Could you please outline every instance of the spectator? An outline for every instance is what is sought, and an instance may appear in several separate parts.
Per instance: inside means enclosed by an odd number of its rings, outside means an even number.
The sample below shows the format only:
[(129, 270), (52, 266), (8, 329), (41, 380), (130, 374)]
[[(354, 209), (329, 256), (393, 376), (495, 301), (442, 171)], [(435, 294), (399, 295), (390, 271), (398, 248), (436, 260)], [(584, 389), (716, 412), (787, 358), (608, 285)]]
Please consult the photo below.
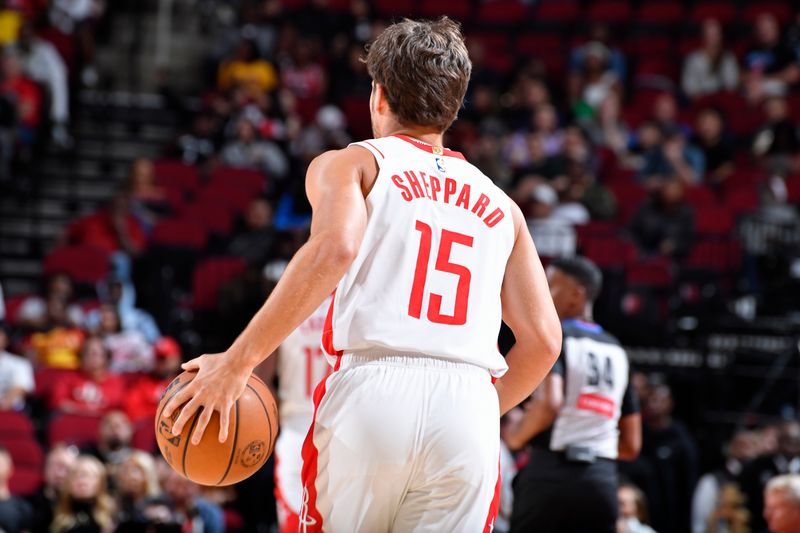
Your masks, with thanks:
[(246, 229), (232, 240), (228, 247), (228, 253), (243, 259), (251, 266), (261, 267), (265, 264), (271, 253), (275, 242), (275, 234), (272, 223), (273, 215), (272, 206), (265, 198), (254, 198), (249, 205), (245, 217)]
[(543, 104), (534, 111), (533, 118), (534, 131), (540, 135), (543, 144), (545, 155), (549, 157), (560, 153), (564, 142), (564, 132), (559, 126), (559, 118), (555, 107), (551, 104)]
[(602, 44), (609, 50), (609, 63), (611, 69), (619, 80), (625, 79), (627, 74), (627, 63), (624, 54), (610, 43), (610, 31), (608, 26), (602, 23), (595, 23), (589, 28), (588, 37), (589, 42), (574, 49), (571, 54), (570, 61), (570, 69), (573, 71), (579, 70), (584, 63), (586, 55), (589, 51), (589, 47), (592, 42), (597, 42)]
[(158, 404), (162, 395), (171, 381), (180, 373), (181, 355), (180, 347), (175, 340), (169, 337), (163, 337), (154, 345), (155, 361), (152, 371), (148, 374), (139, 376), (128, 389), (123, 402), (123, 409), (133, 424), (143, 423), (151, 424), (155, 417)]
[(18, 46), (26, 75), (45, 86), (49, 92), (51, 101), (50, 106), (50, 115), (53, 125), (51, 133), (52, 139), (57, 145), (63, 148), (69, 148), (75, 143), (67, 129), (69, 122), (69, 98), (68, 75), (66, 65), (58, 52), (52, 44), (36, 36), (30, 21), (26, 21), (20, 29)]
[(94, 457), (82, 455), (78, 457), (67, 478), (64, 489), (60, 497), (51, 528), (51, 533), (104, 533), (109, 531), (113, 528), (114, 504), (113, 498), (107, 493), (107, 475), (106, 470), (102, 463)]
[(36, 139), (37, 129), (40, 125), (43, 106), (43, 96), (40, 88), (34, 81), (24, 75), (20, 58), (16, 50), (8, 47), (2, 54), (2, 75), (3, 79), (0, 89), (2, 93), (12, 95), (16, 103), (17, 114), (19, 121), (19, 141), (24, 145), (29, 146), (33, 144)]
[(701, 48), (689, 54), (684, 61), (681, 86), (685, 94), (692, 99), (724, 90), (732, 91), (737, 89), (739, 81), (739, 70), (736, 58), (733, 53), (724, 47), (722, 26), (717, 19), (705, 19), (702, 24), (702, 41)]
[(759, 102), (768, 96), (782, 96), (786, 94), (789, 86), (795, 84), (800, 78), (800, 69), (797, 64), (797, 57), (792, 49), (781, 41), (780, 28), (777, 20), (773, 14), (765, 12), (758, 16), (754, 25), (755, 44), (747, 52), (744, 57), (744, 64), (745, 74), (744, 85), (747, 96), (753, 102)]
[(620, 91), (620, 79), (611, 67), (611, 51), (603, 44), (597, 41), (592, 41), (583, 46), (584, 56), (580, 72), (570, 82), (574, 87), (573, 91), (575, 95), (576, 104), (574, 108), (577, 117), (594, 116), (602, 103), (609, 95)]
[(84, 454), (92, 456), (98, 459), (109, 469), (109, 473), (113, 476), (119, 465), (129, 457), (132, 452), (131, 443), (133, 432), (132, 424), (123, 411), (115, 410), (104, 415), (100, 423), (97, 445), (89, 445), (83, 450)]
[(601, 103), (593, 120), (586, 122), (589, 137), (594, 145), (605, 147), (618, 157), (624, 156), (627, 152), (630, 139), (630, 132), (621, 115), (622, 109), (620, 95), (612, 91)]
[(514, 173), (514, 178), (511, 185), (514, 190), (511, 195), (523, 201), (530, 187), (531, 178), (536, 182), (549, 181), (565, 171), (563, 158), (548, 156), (545, 149), (545, 139), (541, 133), (535, 132), (526, 135), (527, 146), (520, 148), (520, 155), (516, 157), (518, 167)]
[(224, 164), (231, 166), (249, 168), (262, 171), (272, 178), (280, 180), (284, 178), (288, 172), (289, 164), (285, 154), (277, 145), (261, 138), (253, 122), (247, 116), (243, 115), (235, 123), (235, 138), (230, 141), (222, 148), (221, 159)]
[(558, 201), (558, 195), (552, 187), (546, 184), (541, 183), (534, 186), (526, 203), (525, 213), (529, 227), (538, 251), (542, 255), (548, 257), (570, 257), (575, 254), (576, 244), (576, 236), (570, 219), (562, 215)]
[(78, 455), (77, 448), (60, 444), (56, 444), (47, 455), (44, 470), (44, 485), (29, 499), (35, 511), (32, 533), (48, 533), (60, 495), (64, 489), (69, 474), (75, 464)]
[(150, 233), (159, 216), (169, 212), (170, 208), (167, 202), (166, 191), (156, 183), (155, 168), (152, 161), (146, 158), (138, 158), (132, 163), (127, 185), (127, 194), (129, 198), (131, 212), (141, 225), (146, 233)]
[(764, 492), (765, 507), (764, 514), (770, 533), (794, 533), (800, 530), (800, 476), (793, 474), (791, 475), (783, 475), (773, 478), (768, 482)]
[(628, 226), (629, 230), (634, 241), (642, 252), (646, 254), (658, 254), (670, 257), (680, 258), (687, 254), (692, 244), (694, 233), (694, 214), (692, 208), (685, 200), (685, 187), (680, 181), (671, 180), (665, 182), (660, 188), (651, 192), (649, 197), (634, 214)]
[(749, 514), (744, 505), (744, 497), (739, 488), (735, 483), (726, 483), (720, 489), (716, 506), (712, 513), (709, 515), (707, 525), (705, 531), (708, 533), (747, 533), (750, 531), (749, 526)]
[(626, 483), (622, 483), (618, 489), (619, 514), (618, 533), (656, 533), (648, 524), (648, 518), (647, 499), (640, 488), (632, 484)]
[(767, 99), (764, 106), (767, 123), (755, 134), (753, 142), (753, 151), (757, 156), (764, 157), (768, 167), (774, 172), (785, 173), (793, 169), (792, 159), (800, 150), (800, 139), (796, 125), (789, 115), (788, 105), (785, 98), (780, 96), (774, 96)]
[(71, 323), (67, 315), (67, 308), (65, 302), (58, 296), (50, 295), (46, 303), (46, 320), (40, 332), (30, 335), (27, 352), (28, 358), (35, 362), (35, 364), (54, 368), (77, 369), (80, 363), (79, 353), (85, 337), (85, 333)]
[(86, 339), (81, 350), (80, 363), (80, 371), (66, 375), (56, 383), (51, 400), (51, 408), (58, 411), (70, 413), (93, 415), (100, 415), (118, 407), (124, 396), (124, 383), (120, 376), (109, 373), (109, 352), (101, 338), (93, 336)]
[(24, 299), (17, 312), (15, 317), (9, 317), (9, 322), (14, 322), (25, 328), (38, 330), (47, 327), (48, 318), (47, 309), (47, 302), (51, 297), (60, 300), (66, 304), (67, 321), (72, 325), (81, 325), (84, 320), (84, 314), (80, 306), (74, 302), (74, 290), (71, 278), (66, 273), (54, 273), (46, 280), (46, 288), (43, 295), (33, 295)]
[[(705, 474), (700, 479), (695, 489), (692, 504), (692, 533), (705, 533), (713, 521), (716, 529), (716, 519), (730, 519), (737, 515), (724, 512), (714, 517), (716, 511), (730, 511), (729, 506), (723, 505), (723, 489), (730, 484), (738, 485), (738, 477), (741, 473), (745, 463), (754, 458), (756, 454), (755, 435), (748, 431), (739, 431), (732, 438), (725, 453), (727, 460), (721, 468)], [(728, 501), (732, 501), (731, 495), (727, 495)]]
[(27, 359), (10, 353), (6, 349), (9, 343), (9, 329), (4, 323), (0, 322), (0, 411), (9, 410), (22, 410), (25, 405), (25, 397), (34, 391), (34, 379), (32, 365)]
[(279, 80), (274, 66), (269, 62), (259, 57), (258, 49), (255, 42), (249, 39), (242, 39), (237, 47), (235, 58), (220, 65), (218, 77), (218, 85), (221, 90), (226, 91), (240, 86), (249, 96), (271, 91), (277, 87)]
[(126, 194), (116, 194), (105, 208), (95, 213), (79, 219), (68, 226), (64, 238), (69, 243), (93, 246), (107, 251), (111, 253), (121, 251), (133, 257), (137, 256), (146, 249), (147, 239), (146, 234), (131, 211), (129, 199)]
[(143, 335), (135, 330), (123, 330), (118, 312), (112, 304), (103, 304), (100, 308), (100, 317), (99, 328), (95, 333), (101, 337), (110, 354), (109, 371), (113, 373), (124, 373), (147, 372), (153, 367), (153, 351), (151, 346)]
[(758, 457), (745, 466), (741, 475), (741, 487), (747, 498), (747, 505), (751, 515), (751, 528), (755, 531), (760, 531), (765, 525), (764, 489), (769, 479), (785, 474), (800, 474), (800, 423), (795, 420), (788, 420), (781, 423), (778, 429), (778, 446), (776, 451)]
[[(123, 330), (139, 332), (148, 342), (153, 343), (157, 341), (161, 335), (157, 324), (152, 315), (142, 309), (136, 307), (136, 291), (133, 284), (126, 273), (110, 274), (108, 279), (97, 285), (97, 293), (101, 300), (115, 307), (120, 319)], [(100, 327), (100, 308), (89, 313), (86, 320), (86, 326), (90, 329), (96, 329)]]
[(671, 92), (663, 91), (654, 99), (651, 117), (663, 132), (679, 132), (687, 136), (691, 133), (691, 129), (690, 125), (684, 122), (680, 115), (678, 102), (676, 96)]
[(223, 513), (220, 507), (208, 501), (201, 497), (199, 487), (170, 468), (165, 466), (161, 469), (162, 475), (161, 484), (170, 500), (172, 509), (177, 515), (184, 531), (188, 530), (193, 531), (200, 527), (204, 533), (222, 533), (224, 529)]
[(696, 133), (692, 143), (702, 151), (705, 163), (706, 181), (713, 186), (717, 186), (724, 182), (734, 171), (734, 151), (732, 143), (725, 133), (722, 113), (714, 108), (705, 108), (698, 114), (695, 129)]
[(302, 129), (298, 137), (291, 144), (291, 151), (305, 164), (310, 163), (313, 158), (328, 150), (345, 148), (352, 140), (345, 130), (346, 126), (346, 119), (341, 110), (332, 105), (326, 105), (319, 109), (314, 123)]
[(0, 531), (8, 533), (20, 533), (30, 531), (33, 521), (33, 510), (30, 504), (26, 501), (22, 499), (11, 495), (9, 487), (9, 481), (13, 471), (13, 466), (12, 459), (8, 451), (4, 448), (0, 447)]
[(216, 117), (210, 113), (205, 112), (197, 115), (193, 118), (191, 130), (179, 136), (174, 147), (175, 155), (185, 163), (195, 165), (201, 165), (207, 161), (215, 155), (217, 151), (217, 130), (219, 129)]
[(316, 57), (317, 43), (309, 38), (299, 38), (291, 51), (290, 59), (281, 66), (281, 74), (283, 85), (293, 96), (297, 103), (298, 113), (303, 119), (304, 124), (310, 123), (316, 115), (322, 99), (327, 89), (327, 78), (324, 70)]
[(680, 181), (686, 185), (697, 184), (702, 180), (705, 164), (702, 152), (696, 147), (688, 143), (682, 132), (676, 128), (663, 132), (663, 144), (661, 140), (662, 132), (658, 133), (657, 144), (644, 153), (644, 164), (638, 175), (648, 188), (658, 187), (662, 182), (672, 180)]
[(666, 385), (662, 384), (654, 386), (648, 397), (643, 436), (642, 456), (652, 469), (651, 475), (658, 494), (648, 494), (650, 501), (658, 501), (662, 504), (653, 508), (653, 528), (662, 533), (676, 533), (688, 531), (690, 527), (691, 496), (697, 479), (697, 451), (695, 443), (685, 426), (672, 417), (673, 403), (671, 389)]
[(117, 500), (119, 513), (117, 522), (121, 525), (125, 523), (140, 523), (144, 521), (142, 515), (147, 499), (159, 496), (161, 492), (154, 457), (144, 452), (135, 449), (118, 467), (115, 478), (118, 496)]

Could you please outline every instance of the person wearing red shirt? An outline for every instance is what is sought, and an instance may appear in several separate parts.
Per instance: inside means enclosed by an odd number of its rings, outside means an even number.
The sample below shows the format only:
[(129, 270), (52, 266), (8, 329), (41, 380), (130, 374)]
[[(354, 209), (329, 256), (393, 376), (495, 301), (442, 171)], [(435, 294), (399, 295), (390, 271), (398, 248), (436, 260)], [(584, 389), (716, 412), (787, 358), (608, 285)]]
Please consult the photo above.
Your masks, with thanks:
[(65, 376), (55, 385), (51, 400), (51, 409), (63, 412), (79, 414), (100, 415), (119, 407), (125, 395), (124, 382), (120, 376), (108, 372), (109, 353), (101, 338), (92, 336), (86, 339), (81, 350), (81, 365), (79, 371)]
[(24, 75), (18, 55), (15, 51), (8, 49), (2, 54), (2, 73), (3, 79), (0, 89), (3, 93), (12, 94), (15, 100), (18, 117), (24, 133), (33, 135), (41, 120), (41, 113), (43, 105), (43, 98), (42, 91), (38, 84)]
[(135, 425), (144, 421), (151, 423), (156, 414), (158, 404), (163, 393), (169, 384), (180, 372), (181, 356), (181, 349), (177, 342), (170, 337), (163, 337), (154, 345), (155, 358), (154, 369), (148, 374), (141, 375), (128, 389), (123, 404), (124, 411)]

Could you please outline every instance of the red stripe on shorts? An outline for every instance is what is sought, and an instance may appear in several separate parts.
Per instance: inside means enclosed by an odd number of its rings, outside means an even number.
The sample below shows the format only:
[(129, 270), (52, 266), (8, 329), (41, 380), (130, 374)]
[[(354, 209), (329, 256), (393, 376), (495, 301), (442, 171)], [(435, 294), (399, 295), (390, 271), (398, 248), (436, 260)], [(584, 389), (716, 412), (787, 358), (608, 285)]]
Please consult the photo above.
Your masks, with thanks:
[(299, 519), (300, 526), (298, 531), (302, 533), (311, 533), (322, 532), (322, 518), (316, 506), (317, 498), (317, 493), (315, 485), (318, 471), (318, 451), (313, 441), (313, 436), (318, 408), (326, 390), (327, 377), (316, 386), (313, 398), (314, 412), (312, 423), (303, 445), (301, 454), (303, 462), (301, 473), (301, 477), (303, 489), (303, 499)]
[(334, 346), (333, 341), (333, 321), (334, 305), (336, 293), (336, 290), (334, 290), (324, 324), (321, 343), (323, 348), (328, 355), (340, 357), (342, 355), (342, 351), (337, 351)]
[(493, 498), (490, 505), (489, 510), (483, 531), (485, 533), (492, 533), (499, 508), (501, 488), (500, 464), (498, 458), (498, 474)]

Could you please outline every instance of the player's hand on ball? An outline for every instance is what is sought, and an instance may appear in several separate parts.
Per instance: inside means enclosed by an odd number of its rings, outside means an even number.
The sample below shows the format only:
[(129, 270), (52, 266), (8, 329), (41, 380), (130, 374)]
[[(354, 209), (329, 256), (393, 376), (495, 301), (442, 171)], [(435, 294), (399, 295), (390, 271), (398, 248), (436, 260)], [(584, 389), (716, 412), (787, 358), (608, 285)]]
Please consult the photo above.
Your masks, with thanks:
[(195, 445), (199, 443), (214, 411), (220, 412), (219, 442), (225, 442), (228, 436), (229, 417), (232, 407), (242, 394), (252, 370), (231, 364), (230, 359), (223, 354), (206, 354), (185, 363), (181, 367), (187, 371), (196, 371), (197, 374), (192, 381), (172, 397), (165, 407), (162, 416), (168, 419), (178, 408), (181, 412), (172, 427), (172, 434), (180, 435), (185, 425), (195, 412), (202, 408), (190, 441)]

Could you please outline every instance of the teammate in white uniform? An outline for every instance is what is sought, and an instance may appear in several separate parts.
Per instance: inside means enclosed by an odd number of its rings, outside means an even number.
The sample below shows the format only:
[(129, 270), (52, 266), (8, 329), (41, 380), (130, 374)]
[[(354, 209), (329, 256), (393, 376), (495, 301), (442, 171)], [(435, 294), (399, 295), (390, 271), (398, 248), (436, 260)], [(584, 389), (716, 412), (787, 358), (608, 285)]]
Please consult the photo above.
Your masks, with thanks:
[[(230, 411), (252, 370), (336, 288), (322, 343), (336, 370), (316, 388), (314, 422), (303, 446), (304, 497), (300, 530), (337, 532), (432, 531), (491, 531), (498, 506), (499, 416), (527, 397), (548, 372), (560, 350), (561, 330), (541, 265), (520, 209), (484, 175), (459, 154), (442, 148), (442, 135), (455, 119), (466, 92), (471, 66), (460, 30), (449, 18), (431, 22), (405, 20), (387, 28), (370, 47), (365, 63), (373, 79), (370, 109), (375, 138), (319, 157), (309, 166), (306, 183), (313, 214), (310, 240), (294, 257), (270, 297), (236, 341), (224, 354), (204, 355), (183, 366), (198, 371), (197, 377), (171, 399), (164, 411), (166, 417), (187, 401), (173, 427), (179, 433), (190, 415), (203, 406), (192, 440), (199, 440), (213, 411), (220, 412), (225, 429)], [(502, 318), (511, 327), (517, 342), (504, 359), (497, 351), (497, 338)]]
[(314, 406), (312, 400), (313, 392), (317, 384), (331, 373), (332, 368), (325, 359), (321, 344), (324, 325), (331, 298), (327, 298), (317, 310), (286, 338), (277, 351), (267, 362), (263, 377), (269, 384), (277, 373), (280, 423), (280, 432), (275, 445), (275, 492), (280, 533), (297, 532), (302, 499), (301, 469), (302, 465), (301, 453), (302, 445), (313, 419)]

